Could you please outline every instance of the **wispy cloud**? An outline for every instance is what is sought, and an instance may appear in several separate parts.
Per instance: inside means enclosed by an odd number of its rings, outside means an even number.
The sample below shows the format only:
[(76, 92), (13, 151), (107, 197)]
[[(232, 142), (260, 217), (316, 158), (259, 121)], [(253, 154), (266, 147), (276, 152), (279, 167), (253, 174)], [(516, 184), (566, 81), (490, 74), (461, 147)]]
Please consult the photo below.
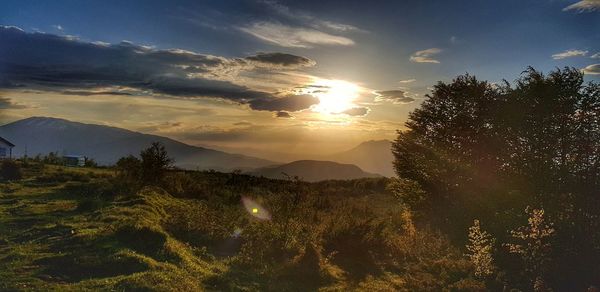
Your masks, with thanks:
[(397, 81), (402, 84), (412, 83), (416, 81), (416, 79), (405, 79), (407, 80), (403, 80)]
[(283, 53), (274, 52), (270, 53), (264, 53), (262, 52), (252, 56), (247, 57), (244, 59), (256, 62), (260, 64), (266, 64), (275, 66), (294, 67), (308, 67), (315, 66), (316, 62), (306, 57), (289, 54)]
[(600, 59), (600, 53), (596, 53), (592, 55), (591, 54), (590, 58), (595, 59)]
[(312, 14), (305, 11), (294, 9), (296, 10), (292, 10), (291, 8), (276, 1), (269, 0), (261, 1), (261, 3), (265, 4), (268, 8), (280, 15), (286, 18), (291, 20), (295, 20), (300, 22), (304, 25), (317, 29), (327, 29), (339, 32), (366, 32), (366, 31), (355, 26), (348, 24), (327, 20), (320, 19)]
[(310, 48), (316, 45), (334, 45), (349, 46), (354, 44), (354, 40), (344, 37), (330, 34), (309, 28), (294, 27), (272, 22), (257, 22), (248, 26), (242, 27), (239, 29), (264, 41), (269, 42), (284, 47), (289, 47)]
[(342, 112), (341, 113), (341, 114), (345, 114), (351, 116), (365, 116), (369, 113), (370, 109), (367, 107), (353, 107), (355, 108), (351, 108)]
[(388, 101), (397, 104), (406, 104), (414, 102), (414, 99), (408, 96), (407, 95), (405, 91), (399, 90), (386, 90), (382, 91), (375, 91), (374, 93), (376, 96), (375, 101)]
[(424, 50), (418, 51), (414, 53), (410, 56), (410, 61), (418, 63), (441, 63), (437, 60), (432, 58), (435, 54), (436, 55), (443, 51), (442, 50), (438, 48), (431, 48)]
[(552, 55), (552, 58), (556, 60), (568, 58), (572, 57), (585, 56), (588, 52), (589, 51), (577, 50), (568, 50), (563, 52), (555, 54)]
[(582, 69), (582, 70), (585, 74), (596, 75), (600, 75), (600, 64), (591, 64), (593, 65), (589, 65)]
[(52, 25), (53, 28), (60, 31), (62, 31), (65, 29), (59, 24), (55, 25)]
[(563, 11), (569, 11), (574, 10), (578, 12), (585, 12), (600, 11), (600, 0), (583, 0), (578, 2), (577, 2), (568, 6), (563, 9)]
[(13, 102), (10, 98), (0, 96), (0, 109), (21, 109), (28, 108), (24, 105)]

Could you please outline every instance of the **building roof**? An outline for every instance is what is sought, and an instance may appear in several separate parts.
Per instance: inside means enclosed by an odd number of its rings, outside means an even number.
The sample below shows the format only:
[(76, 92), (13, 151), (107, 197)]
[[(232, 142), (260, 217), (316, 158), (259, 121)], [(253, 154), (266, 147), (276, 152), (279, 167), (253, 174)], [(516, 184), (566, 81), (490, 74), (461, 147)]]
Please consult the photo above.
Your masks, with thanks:
[(0, 138), (0, 142), (2, 142), (10, 146), (10, 147), (14, 147), (15, 145), (9, 141), (1, 137)]

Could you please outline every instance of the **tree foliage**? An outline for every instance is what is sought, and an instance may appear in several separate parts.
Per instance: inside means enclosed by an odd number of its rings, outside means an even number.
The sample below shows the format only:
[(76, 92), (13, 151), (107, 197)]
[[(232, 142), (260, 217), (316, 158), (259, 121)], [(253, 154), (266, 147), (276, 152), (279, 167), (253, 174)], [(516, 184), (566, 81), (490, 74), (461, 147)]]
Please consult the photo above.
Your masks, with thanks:
[(547, 218), (552, 219), (559, 245), (553, 255), (569, 276), (567, 280), (559, 267), (553, 270), (559, 288), (573, 287), (574, 283), (598, 283), (600, 270), (594, 263), (600, 262), (600, 235), (597, 231), (600, 199), (600, 85), (594, 82), (584, 83), (583, 73), (574, 68), (557, 69), (546, 75), (529, 67), (515, 82), (496, 84), (480, 80), (469, 74), (459, 76), (449, 83), (439, 82), (418, 109), (411, 113), (406, 124), (407, 130), (399, 132), (393, 144), (394, 166), (400, 182), (414, 189), (418, 187), (417, 200), (409, 193), (404, 201), (415, 211), (418, 217), (431, 223), (445, 231), (456, 241), (464, 240), (464, 231), (475, 217), (487, 223), (491, 232), (502, 241), (509, 240), (507, 230), (515, 230), (526, 206), (543, 206)]
[(475, 268), (475, 275), (478, 277), (485, 278), (491, 276), (496, 270), (493, 259), (493, 252), (495, 240), (490, 234), (481, 228), (479, 220), (474, 220), (474, 224), (469, 229), (468, 235), (469, 241), (466, 247), (468, 251), (467, 255)]
[(150, 147), (145, 149), (140, 152), (141, 162), (141, 180), (147, 184), (156, 184), (161, 182), (164, 175), (167, 170), (172, 167), (174, 160), (169, 157), (164, 145), (158, 142), (153, 142)]

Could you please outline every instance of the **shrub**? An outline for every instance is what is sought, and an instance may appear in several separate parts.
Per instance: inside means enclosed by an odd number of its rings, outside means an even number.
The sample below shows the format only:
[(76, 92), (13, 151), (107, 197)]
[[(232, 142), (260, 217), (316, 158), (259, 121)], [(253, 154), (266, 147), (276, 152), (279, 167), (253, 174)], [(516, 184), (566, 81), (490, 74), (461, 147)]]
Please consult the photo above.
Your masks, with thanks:
[(16, 162), (12, 160), (5, 160), (1, 163), (0, 168), (0, 176), (2, 179), (11, 181), (12, 180), (20, 180), (23, 176), (23, 174), (20, 165)]

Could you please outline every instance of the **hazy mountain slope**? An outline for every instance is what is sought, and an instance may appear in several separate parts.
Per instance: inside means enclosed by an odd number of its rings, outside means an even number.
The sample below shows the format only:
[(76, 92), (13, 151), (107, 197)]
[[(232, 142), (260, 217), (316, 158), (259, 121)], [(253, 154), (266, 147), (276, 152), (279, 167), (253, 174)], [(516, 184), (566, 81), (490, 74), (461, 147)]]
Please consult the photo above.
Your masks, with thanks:
[(372, 140), (364, 142), (349, 150), (325, 155), (320, 155), (316, 153), (290, 153), (273, 151), (257, 148), (239, 148), (216, 146), (215, 148), (221, 149), (225, 151), (244, 154), (267, 159), (286, 162), (290, 162), (300, 160), (308, 160), (331, 161), (342, 163), (353, 164), (368, 172), (380, 174), (384, 176), (391, 177), (395, 175), (392, 164), (393, 160), (393, 156), (391, 152), (391, 141), (387, 140)]
[(373, 140), (364, 142), (352, 149), (342, 152), (326, 156), (321, 159), (344, 163), (355, 164), (366, 171), (376, 173), (390, 177), (395, 175), (392, 164), (393, 160), (393, 156), (391, 150), (391, 141), (387, 140)]
[(365, 172), (355, 165), (338, 163), (329, 161), (303, 160), (298, 160), (287, 164), (265, 167), (252, 171), (250, 174), (257, 176), (262, 176), (270, 178), (279, 178), (277, 179), (287, 178), (286, 174), (290, 176), (297, 176), (302, 180), (311, 182), (334, 179), (341, 180), (354, 179), (368, 177), (378, 177), (378, 175)]
[(193, 169), (207, 169), (212, 168), (218, 170), (249, 169), (275, 164), (271, 161), (237, 154), (232, 154), (210, 149), (188, 145), (169, 138), (141, 133), (113, 127), (75, 122), (62, 119), (41, 117), (33, 117), (0, 126), (0, 135), (17, 145), (12, 153), (17, 156), (22, 156), (26, 150), (28, 155), (44, 154), (53, 151), (63, 154), (71, 154), (84, 155), (93, 158), (101, 164), (112, 164), (121, 157), (131, 154), (137, 155), (141, 149), (147, 147), (153, 142), (158, 141), (165, 145), (169, 154), (176, 160), (176, 166)]

